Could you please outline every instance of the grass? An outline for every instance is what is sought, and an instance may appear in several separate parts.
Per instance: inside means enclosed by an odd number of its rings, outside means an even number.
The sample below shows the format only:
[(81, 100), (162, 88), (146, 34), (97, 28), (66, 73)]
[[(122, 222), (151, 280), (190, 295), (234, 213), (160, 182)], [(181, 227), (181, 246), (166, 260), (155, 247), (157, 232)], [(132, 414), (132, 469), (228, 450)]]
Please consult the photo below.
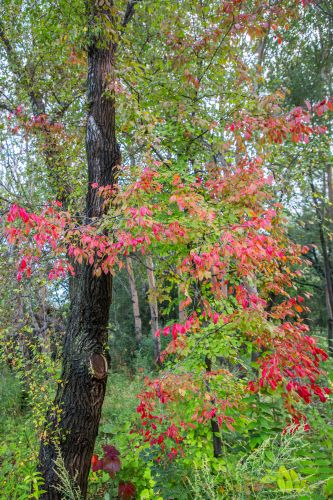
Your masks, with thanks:
[[(311, 429), (310, 433), (299, 432), (284, 436), (274, 433), (253, 451), (236, 449), (233, 442), (225, 448), (224, 466), (214, 470), (211, 457), (203, 453), (199, 462), (191, 467), (180, 459), (164, 467), (151, 461), (148, 454), (138, 452), (130, 441), (130, 430), (138, 419), (136, 408), (138, 404), (137, 395), (143, 387), (145, 368), (138, 368), (136, 375), (125, 369), (110, 373), (99, 433), (96, 444), (96, 453), (101, 454), (103, 444), (113, 444), (121, 453), (122, 468), (118, 479), (135, 482), (139, 493), (138, 499), (176, 498), (180, 500), (195, 499), (274, 499), (285, 498), (326, 500), (333, 497), (333, 463), (332, 398), (324, 405), (307, 407)], [(40, 480), (36, 472), (39, 439), (35, 429), (33, 415), (26, 403), (20, 381), (7, 369), (1, 369), (0, 374), (0, 481), (1, 487), (0, 500), (24, 500), (39, 497), (41, 489)], [(116, 497), (118, 475), (114, 482), (105, 474), (91, 474), (89, 489), (89, 500), (102, 500)], [(59, 459), (59, 468), (64, 499), (78, 500), (79, 496), (68, 480)]]

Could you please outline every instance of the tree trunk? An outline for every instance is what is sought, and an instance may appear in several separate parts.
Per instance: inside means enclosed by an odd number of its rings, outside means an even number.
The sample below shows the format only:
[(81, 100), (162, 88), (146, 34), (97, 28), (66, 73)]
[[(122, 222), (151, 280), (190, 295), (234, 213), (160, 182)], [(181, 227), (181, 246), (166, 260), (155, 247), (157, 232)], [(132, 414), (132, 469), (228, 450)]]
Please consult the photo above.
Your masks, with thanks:
[[(86, 498), (88, 477), (91, 459), (98, 430), (107, 379), (107, 329), (111, 299), (111, 279), (109, 275), (95, 276), (92, 266), (86, 264), (76, 265), (75, 292), (71, 298), (71, 305), (68, 325), (65, 337), (61, 382), (58, 386), (55, 402), (47, 417), (46, 427), (39, 453), (39, 469), (44, 477), (46, 493), (42, 495), (41, 499), (58, 500), (64, 497), (64, 492), (59, 491), (60, 481), (54, 466), (55, 461), (59, 454), (71, 479), (80, 490), (82, 496)], [(88, 49), (88, 112), (86, 142), (89, 184), (86, 205), (86, 214), (87, 222), (100, 219), (103, 214), (103, 201), (92, 188), (91, 184), (107, 185), (115, 182), (117, 168), (120, 162), (120, 155), (115, 133), (115, 113), (114, 100), (106, 90), (113, 78), (116, 46), (107, 31), (105, 24), (114, 24), (111, 13), (112, 1), (98, 2), (94, 0), (89, 2), (90, 45)], [(96, 33), (100, 33), (98, 39)]]
[[(222, 444), (221, 433), (217, 419), (213, 417), (211, 420), (212, 439), (213, 449), (214, 458), (218, 458), (222, 456)], [(209, 374), (212, 370), (212, 363), (210, 359), (206, 356), (205, 360), (206, 364), (206, 373)], [(209, 379), (205, 380), (205, 385), (208, 392), (210, 395), (211, 391), (210, 385), (208, 380)], [(216, 405), (215, 404), (215, 398), (212, 398), (211, 401), (212, 406)]]
[(333, 356), (333, 314), (332, 305), (330, 301), (327, 284), (326, 285), (326, 303), (328, 319), (327, 320), (327, 333), (328, 347), (328, 351), (331, 356)]
[(177, 289), (178, 291), (178, 312), (179, 322), (181, 323), (185, 323), (186, 319), (186, 312), (184, 307), (183, 306), (181, 307), (182, 300), (183, 300), (180, 288), (180, 286), (179, 284)]
[(146, 262), (147, 264), (147, 270), (149, 290), (149, 302), (151, 317), (151, 331), (153, 343), (153, 348), (154, 360), (158, 365), (160, 362), (160, 358), (161, 348), (160, 337), (155, 336), (156, 331), (159, 329), (158, 306), (156, 294), (156, 285), (154, 271), (154, 266), (153, 261), (151, 256), (147, 256)]
[[(333, 324), (332, 320), (333, 302), (333, 290), (332, 271), (330, 259), (329, 244), (328, 244), (324, 230), (325, 212), (325, 206), (320, 207), (318, 203), (317, 194), (312, 176), (312, 172), (310, 169), (310, 185), (313, 197), (313, 202), (318, 219), (318, 228), (323, 260), (324, 268), (326, 299), (328, 322), (327, 329), (328, 327), (328, 352), (330, 356), (333, 356), (333, 344), (332, 334)], [(329, 179), (328, 189), (330, 190), (331, 179)], [(332, 197), (332, 192), (328, 194)]]
[(333, 321), (332, 310), (333, 312), (333, 291), (332, 272), (329, 260), (328, 250), (324, 232), (321, 220), (319, 226), (319, 232), (322, 251), (324, 266), (324, 270), (326, 293), (327, 314), (328, 318), (328, 352), (330, 356), (333, 356), (333, 341), (332, 337)]
[[(326, 292), (326, 297), (328, 320), (327, 330), (328, 350), (330, 356), (333, 356), (333, 294), (332, 271), (332, 257), (333, 253), (332, 244), (331, 242), (327, 250), (329, 263), (325, 263)], [(328, 164), (327, 169), (328, 204), (327, 210), (328, 214), (328, 225), (330, 233), (332, 235), (333, 227), (333, 178), (332, 165)]]
[(127, 256), (126, 259), (126, 266), (130, 287), (133, 312), (134, 320), (135, 336), (138, 347), (142, 340), (142, 323), (140, 313), (139, 300), (137, 290), (131, 257)]

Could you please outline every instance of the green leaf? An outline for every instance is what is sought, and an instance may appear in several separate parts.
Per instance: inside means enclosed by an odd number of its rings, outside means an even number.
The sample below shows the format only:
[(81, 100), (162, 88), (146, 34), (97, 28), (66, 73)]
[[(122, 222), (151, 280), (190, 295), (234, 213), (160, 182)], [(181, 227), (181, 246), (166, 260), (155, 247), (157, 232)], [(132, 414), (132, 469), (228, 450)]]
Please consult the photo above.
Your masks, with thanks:
[(277, 480), (277, 484), (279, 488), (281, 491), (285, 491), (286, 489), (286, 484), (283, 478), (278, 478)]
[(332, 496), (333, 494), (333, 477), (330, 477), (332, 478), (328, 479), (325, 485), (324, 490), (325, 495), (330, 496)]

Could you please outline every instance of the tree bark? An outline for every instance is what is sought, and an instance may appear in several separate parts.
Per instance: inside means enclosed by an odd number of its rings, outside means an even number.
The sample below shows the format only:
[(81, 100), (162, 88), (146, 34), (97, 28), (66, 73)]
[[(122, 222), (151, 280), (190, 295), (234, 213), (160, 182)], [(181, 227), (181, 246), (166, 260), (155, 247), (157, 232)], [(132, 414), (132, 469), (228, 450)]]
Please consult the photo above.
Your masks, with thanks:
[(180, 286), (179, 284), (177, 289), (178, 293), (178, 312), (179, 322), (181, 323), (185, 323), (186, 319), (186, 312), (184, 307), (181, 307), (182, 299), (183, 301), (182, 296), (180, 288)]
[(126, 256), (126, 270), (127, 270), (130, 287), (133, 312), (134, 320), (135, 336), (138, 347), (142, 340), (142, 323), (141, 319), (139, 301), (137, 289), (133, 269), (132, 260), (130, 256)]
[(154, 270), (154, 266), (153, 261), (151, 256), (147, 256), (146, 262), (147, 264), (147, 269), (149, 292), (149, 302), (151, 317), (151, 331), (153, 343), (153, 347), (154, 361), (158, 364), (160, 364), (161, 345), (160, 341), (160, 337), (156, 337), (155, 334), (159, 328), (158, 305), (156, 295), (156, 284)]
[[(217, 419), (213, 417), (211, 420), (212, 439), (213, 449), (214, 458), (218, 458), (222, 456), (222, 446), (221, 431)], [(206, 356), (205, 360), (206, 364), (206, 373), (209, 374), (212, 370), (212, 363), (210, 359)], [(208, 379), (205, 382), (206, 389), (209, 394), (211, 393), (210, 385)], [(212, 398), (211, 403), (213, 406), (215, 403), (215, 398)]]
[[(330, 243), (329, 247), (326, 251), (328, 255), (324, 257), (324, 261), (326, 285), (326, 297), (328, 320), (327, 329), (328, 351), (331, 357), (333, 354), (333, 294), (332, 271), (332, 257), (333, 253), (332, 248), (332, 243)], [(328, 225), (331, 235), (333, 228), (333, 178), (332, 166), (330, 163), (327, 167), (327, 177), (328, 199), (328, 205), (327, 209), (328, 215)], [(323, 242), (324, 235), (321, 235), (321, 242)], [(324, 244), (323, 253), (326, 246)], [(325, 260), (329, 260), (326, 264)]]
[(332, 270), (330, 264), (327, 246), (323, 228), (321, 222), (320, 223), (319, 232), (323, 258), (324, 266), (325, 285), (326, 291), (326, 300), (328, 321), (327, 328), (328, 352), (330, 356), (333, 356), (333, 314), (332, 315), (333, 307), (333, 291)]
[(326, 300), (328, 320), (327, 328), (328, 348), (328, 352), (330, 356), (333, 356), (333, 341), (332, 337), (333, 323), (332, 310), (333, 312), (333, 288), (332, 271), (328, 246), (328, 244), (324, 230), (324, 208), (319, 206), (317, 198), (317, 194), (312, 177), (312, 173), (310, 169), (310, 185), (313, 196), (313, 202), (319, 222), (318, 226), (319, 236), (321, 246), (324, 268), (324, 272), (326, 296)]
[[(46, 493), (42, 495), (41, 499), (58, 500), (64, 497), (63, 492), (59, 491), (59, 479), (54, 463), (59, 454), (71, 479), (80, 490), (82, 497), (86, 498), (88, 477), (91, 459), (97, 434), (105, 392), (107, 376), (107, 329), (111, 299), (111, 276), (102, 274), (98, 279), (94, 274), (93, 266), (86, 264), (76, 265), (75, 292), (71, 298), (71, 305), (64, 345), (62, 375), (53, 407), (48, 413), (45, 431), (41, 444), (39, 456), (39, 469), (44, 477)], [(113, 1), (88, 1), (89, 17), (90, 43), (88, 50), (88, 110), (86, 140), (89, 185), (86, 203), (86, 223), (100, 219), (103, 214), (103, 201), (92, 187), (92, 182), (101, 185), (113, 184), (116, 180), (116, 174), (120, 161), (120, 154), (115, 132), (115, 111), (114, 100), (108, 88), (113, 79), (116, 47), (116, 43), (108, 33), (105, 23), (113, 25), (112, 9)]]

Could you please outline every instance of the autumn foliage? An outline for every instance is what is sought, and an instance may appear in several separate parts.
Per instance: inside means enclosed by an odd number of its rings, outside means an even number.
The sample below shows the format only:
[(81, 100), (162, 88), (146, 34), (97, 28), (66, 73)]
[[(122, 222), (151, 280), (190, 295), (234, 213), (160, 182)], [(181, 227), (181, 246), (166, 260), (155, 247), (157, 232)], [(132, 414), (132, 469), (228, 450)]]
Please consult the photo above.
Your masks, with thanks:
[[(7, 242), (19, 246), (21, 255), (18, 265), (18, 279), (29, 275), (42, 256), (52, 251), (54, 256), (49, 273), (49, 279), (64, 276), (67, 271), (75, 275), (75, 265), (92, 265), (96, 275), (115, 272), (116, 267), (122, 267), (125, 255), (155, 253), (161, 256), (160, 281), (168, 286), (178, 287), (182, 298), (179, 306), (186, 314), (186, 322), (167, 325), (155, 333), (171, 339), (161, 355), (162, 362), (172, 359), (173, 372), (167, 371), (155, 380), (147, 380), (147, 390), (141, 394), (138, 409), (142, 422), (141, 433), (145, 441), (167, 452), (170, 459), (183, 452), (183, 442), (187, 429), (203, 425), (213, 419), (230, 430), (237, 426), (237, 415), (242, 412), (242, 399), (250, 393), (279, 393), (295, 424), (306, 418), (297, 407), (300, 400), (307, 404), (316, 398), (325, 403), (329, 388), (320, 386), (321, 362), (326, 360), (327, 354), (317, 346), (302, 318), (304, 298), (297, 294), (293, 281), (300, 273), (301, 257), (308, 250), (290, 242), (285, 234), (283, 209), (272, 197), (272, 179), (265, 171), (264, 160), (260, 157), (250, 159), (244, 153), (236, 165), (206, 164), (200, 173), (173, 173), (171, 163), (153, 162), (150, 166), (128, 168), (126, 186), (94, 186), (112, 215), (112, 231), (105, 231), (109, 224), (108, 213), (102, 226), (80, 225), (56, 204), (48, 206), (38, 215), (14, 205), (7, 215)], [(235, 144), (239, 147), (257, 133), (259, 142), (309, 141), (312, 135), (325, 131), (311, 124), (309, 110), (295, 109), (288, 116), (261, 120), (243, 116), (225, 129), (234, 135)], [(94, 462), (92, 467), (114, 473), (120, 466), (118, 455), (105, 448), (105, 457)], [(186, 412), (179, 412), (179, 406), (188, 407)], [(207, 359), (214, 363), (207, 370)], [(314, 107), (318, 112), (326, 103)]]
[[(151, 447), (151, 457), (158, 462), (168, 462), (185, 455), (189, 435), (207, 429), (214, 423), (219, 431), (235, 432), (241, 430), (252, 409), (265, 397), (282, 398), (284, 411), (284, 433), (293, 432), (300, 426), (309, 431), (306, 415), (307, 405), (313, 402), (325, 403), (330, 392), (325, 381), (323, 365), (328, 356), (312, 336), (305, 318), (307, 312), (304, 297), (296, 287), (310, 247), (295, 244), (288, 237), (288, 219), (284, 208), (275, 198), (275, 180), (271, 173), (270, 162), (276, 148), (298, 144), (306, 146), (316, 137), (328, 133), (320, 118), (333, 110), (332, 98), (295, 107), (287, 112), (282, 105), (285, 94), (281, 91), (260, 94), (261, 67), (251, 71), (236, 55), (237, 44), (249, 39), (254, 45), (269, 35), (280, 45), (289, 29), (288, 25), (309, 2), (245, 2), (235, 0), (221, 2), (213, 16), (218, 22), (196, 33), (186, 33), (186, 28), (177, 29), (167, 21), (158, 33), (174, 75), (189, 91), (192, 102), (199, 103), (206, 84), (210, 92), (203, 118), (170, 98), (179, 115), (168, 122), (168, 117), (156, 117), (146, 125), (145, 134), (150, 134), (145, 153), (137, 160), (120, 166), (117, 182), (112, 185), (89, 184), (103, 204), (104, 214), (100, 221), (72, 214), (59, 201), (45, 205), (38, 213), (13, 203), (4, 216), (5, 232), (8, 244), (17, 250), (17, 279), (29, 278), (40, 264), (44, 265), (50, 280), (76, 275), (81, 265), (92, 269), (94, 277), (117, 273), (124, 265), (125, 258), (130, 256), (141, 262), (145, 256), (155, 256), (158, 287), (156, 294), (159, 302), (180, 317), (166, 322), (155, 333), (166, 345), (156, 363), (159, 367), (155, 376), (146, 379), (144, 388), (138, 396), (137, 413), (140, 421), (129, 431)], [(204, 81), (211, 64), (201, 75), (191, 60), (195, 57), (212, 58), (223, 43), (228, 43), (225, 58), (235, 56), (227, 77), (246, 94), (244, 106), (231, 105), (219, 95), (220, 88)], [(23, 117), (21, 106), (8, 120), (12, 134), (56, 134), (63, 138), (64, 129), (59, 123), (51, 123), (46, 115)], [(104, 456), (93, 455), (92, 472), (105, 471), (113, 480), (121, 469), (121, 456), (114, 446), (104, 445)], [(173, 125), (179, 132), (178, 141), (188, 147), (183, 154), (155, 154), (156, 143), (162, 148)], [(191, 147), (201, 135), (219, 143), (219, 150), (191, 156)], [(135, 99), (123, 84), (115, 81), (109, 90), (116, 99)], [(135, 486), (129, 482), (119, 482), (118, 498), (135, 499)], [(219, 97), (219, 110), (228, 109), (227, 117), (218, 121), (214, 115)], [(134, 125), (123, 125), (124, 135)], [(137, 122), (141, 125), (146, 117), (143, 112)], [(205, 130), (196, 136), (197, 128)], [(180, 15), (176, 20), (182, 26)]]

